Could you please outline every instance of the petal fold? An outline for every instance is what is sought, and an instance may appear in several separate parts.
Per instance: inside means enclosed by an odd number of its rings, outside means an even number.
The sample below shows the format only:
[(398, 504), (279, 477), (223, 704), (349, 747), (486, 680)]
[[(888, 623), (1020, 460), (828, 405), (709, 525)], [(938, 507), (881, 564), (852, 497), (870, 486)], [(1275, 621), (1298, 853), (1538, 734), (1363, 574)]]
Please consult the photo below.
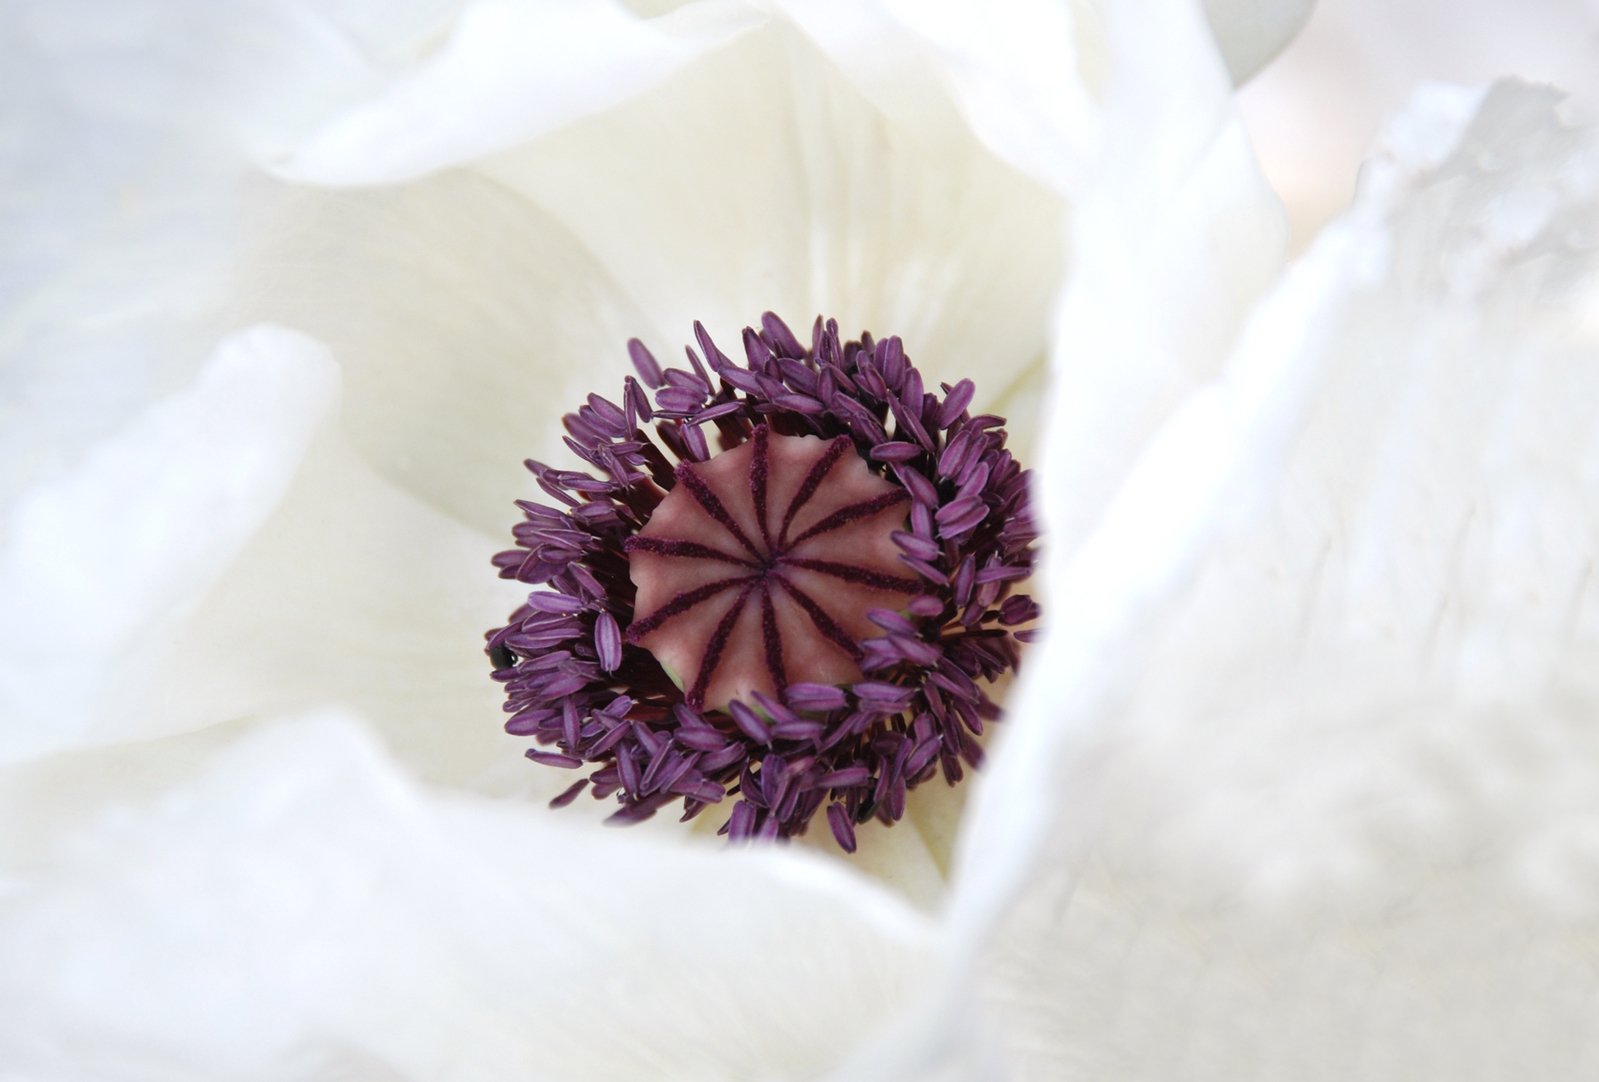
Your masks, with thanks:
[(704, 0), (655, 19), (639, 19), (618, 3), (563, 0), (530, 5), (481, 0), (462, 9), (448, 39), (437, 51), (375, 98), (336, 114), (274, 165), (280, 176), (304, 182), (339, 186), (389, 183), (411, 179), (502, 150), (552, 131), (641, 92), (700, 55), (738, 36), (761, 20), (745, 4)]
[(35, 485), (14, 504), (0, 561), (0, 680), (0, 760), (17, 760), (109, 736), (117, 740), (139, 735), (112, 721), (118, 710), (100, 696), (118, 682), (135, 681), (167, 645), (162, 641), (195, 607), (286, 492), (314, 431), (337, 399), (338, 375), (325, 349), (303, 335), (275, 326), (258, 326), (223, 340), (190, 388), (150, 408), (127, 428), (99, 442), (65, 475)]
[(0, 896), (0, 995), (12, 1017), (0, 1038), (0, 1056), (11, 1068), (46, 1077), (260, 1079), (341, 1075), (428, 1080), (604, 1077), (813, 1078), (865, 1040), (926, 970), (927, 922), (838, 863), (787, 851), (723, 851), (719, 845), (665, 845), (636, 834), (556, 821), (544, 811), (430, 793), (411, 786), (353, 721), (316, 716), (268, 727), (230, 748), (201, 773), (148, 805), (121, 809)]
[[(1387, 131), (1364, 174), (1360, 200), (1257, 305), (1217, 375), (1180, 399), (1079, 548), (1051, 564), (1054, 625), (1024, 681), (1021, 714), (975, 798), (953, 919), (991, 920), (997, 935), (980, 965), (990, 1007), (1016, 1024), (1009, 1041), (1023, 1072), (1342, 1079), (1381, 1063), (1402, 1077), (1559, 1075), (1599, 1053), (1579, 1014), (1596, 992), (1591, 938), (1599, 903), (1599, 789), (1592, 721), (1599, 707), (1591, 660), (1599, 643), (1599, 600), (1588, 585), (1599, 536), (1599, 391), (1594, 278), (1599, 268), (1599, 135), (1562, 119), (1551, 92), (1509, 82), (1484, 91), (1428, 87)], [(1020, 890), (1008, 897), (993, 886), (1008, 874)]]

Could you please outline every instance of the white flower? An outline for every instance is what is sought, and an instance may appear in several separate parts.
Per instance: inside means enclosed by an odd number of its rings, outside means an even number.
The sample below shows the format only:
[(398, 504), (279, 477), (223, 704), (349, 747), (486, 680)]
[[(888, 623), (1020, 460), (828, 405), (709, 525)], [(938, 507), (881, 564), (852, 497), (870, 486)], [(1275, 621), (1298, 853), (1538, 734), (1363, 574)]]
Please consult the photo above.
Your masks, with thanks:
[[(1258, 176), (1203, 29), (1185, 4), (1074, 6), (1075, 62), (1049, 49), (1074, 23), (1051, 8), (1019, 20), (799, 4), (782, 20), (706, 3), (648, 22), (602, 6), (411, 8), (379, 23), (276, 8), (223, 63), (180, 45), (207, 72), (117, 62), (118, 51), (173, 40), (156, 26), (99, 23), (85, 82), (60, 58), (40, 67), (68, 88), (53, 106), (128, 119), (55, 151), (64, 163), (151, 178), (84, 192), (76, 223), (22, 234), (7, 334), (25, 347), (13, 398), (35, 404), (13, 447), (45, 451), (18, 473), (1, 570), (5, 779), (0, 794), (0, 1067), (25, 1077), (993, 1077), (1002, 1061), (1026, 1077), (1424, 1077), (1518, 1055), (1548, 1076), (1586, 1055), (1574, 1006), (1592, 981), (1566, 961), (1592, 912), (1593, 822), (1582, 758), (1595, 615), (1583, 579), (1593, 548), (1591, 322), (1566, 335), (1593, 222), (1592, 137), (1560, 128), (1538, 93), (1515, 87), (1421, 99), (1383, 147), (1360, 204), (1284, 276), (1281, 215)], [(936, 799), (851, 865), (799, 851), (708, 851), (669, 831), (604, 832), (506, 796), (540, 783), (505, 745), (477, 645), (507, 603), (481, 568), (501, 536), (521, 457), (553, 450), (552, 415), (620, 369), (622, 340), (676, 341), (692, 317), (732, 329), (769, 306), (902, 333), (937, 376), (980, 354), (990, 404), (1025, 416), (1041, 385), (1063, 195), (1070, 198), (1069, 274), (1041, 447), (1053, 636), (1035, 652), (953, 855)], [(241, 134), (292, 183), (249, 175), (223, 144), (188, 141), (180, 184), (148, 137), (151, 107), (183, 129)], [(32, 152), (74, 128), (44, 114), (11, 143)], [(40, 56), (71, 24), (34, 13), (22, 20)], [(159, 234), (123, 233), (129, 208), (167, 217)], [(270, 724), (272, 714), (324, 704), (350, 711)], [(1499, 984), (1473, 996), (1461, 948)]]

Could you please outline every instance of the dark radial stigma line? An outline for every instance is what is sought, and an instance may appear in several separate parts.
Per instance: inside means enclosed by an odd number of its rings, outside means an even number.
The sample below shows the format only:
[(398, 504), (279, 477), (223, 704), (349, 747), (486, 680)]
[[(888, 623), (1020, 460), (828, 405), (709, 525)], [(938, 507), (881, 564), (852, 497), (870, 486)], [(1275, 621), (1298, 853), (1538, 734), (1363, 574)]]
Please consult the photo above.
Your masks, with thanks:
[(703, 709), (706, 689), (719, 664), (735, 624), (742, 612), (752, 590), (756, 587), (758, 580), (747, 580), (747, 584), (718, 623), (706, 645), (706, 652), (695, 680), (685, 697), (687, 704), (694, 709)]
[(735, 564), (753, 569), (758, 566), (754, 561), (692, 541), (651, 537), (636, 536), (628, 539), (623, 545), (624, 553), (644, 552), (663, 556), (713, 560)]
[(909, 593), (919, 592), (922, 588), (920, 581), (914, 578), (902, 578), (855, 565), (826, 560), (811, 559), (784, 555), (780, 560), (784, 565), (813, 571), (857, 584), (877, 589)]
[(752, 435), (754, 445), (750, 469), (750, 484), (757, 518), (763, 541), (770, 552), (772, 541), (768, 519), (769, 429), (768, 425), (762, 424), (755, 428)]
[(627, 628), (626, 639), (636, 645), (641, 638), (651, 633), (667, 622), (722, 592), (736, 586), (745, 586), (753, 580), (749, 575), (721, 580), (703, 585), (685, 593), (678, 594), (669, 602), (645, 618), (636, 620)]
[(864, 653), (855, 638), (837, 624), (827, 612), (807, 594), (780, 574), (773, 573), (770, 578), (778, 583), (801, 607), (821, 634), (857, 662), (863, 657)]
[(840, 436), (832, 440), (823, 455), (813, 464), (786, 510), (778, 538), (778, 546), (785, 547), (787, 534), (797, 513), (816, 492), (825, 476), (852, 445), (848, 436)]
[(780, 694), (786, 690), (787, 684), (781, 637), (777, 623), (777, 617), (772, 595), (772, 583), (769, 579), (762, 584), (762, 624), (766, 664), (776, 690)]
[(813, 537), (830, 532), (857, 520), (868, 517), (910, 499), (909, 494), (901, 490), (883, 493), (870, 499), (851, 504), (841, 508), (806, 530), (788, 544), (791, 548)]
[(762, 553), (745, 534), (729, 511), (707, 484), (686, 463), (677, 470), (677, 478), (688, 490), (693, 497), (712, 518), (726, 529), (753, 555), (760, 559)]

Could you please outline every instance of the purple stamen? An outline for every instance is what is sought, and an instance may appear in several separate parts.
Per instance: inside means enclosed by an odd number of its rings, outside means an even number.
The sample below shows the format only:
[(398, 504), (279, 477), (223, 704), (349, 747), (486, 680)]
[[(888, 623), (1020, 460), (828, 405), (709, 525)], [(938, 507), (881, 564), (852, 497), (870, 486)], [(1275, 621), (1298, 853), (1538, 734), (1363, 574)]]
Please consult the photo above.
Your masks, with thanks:
[(597, 617), (594, 637), (595, 645), (601, 668), (607, 672), (613, 672), (620, 667), (622, 656), (622, 642), (620, 629), (614, 617), (608, 612), (602, 612)]
[(936, 427), (948, 430), (966, 410), (972, 401), (976, 387), (970, 379), (963, 379), (951, 388), (946, 385), (947, 396), (936, 416)]
[(844, 804), (836, 802), (828, 806), (827, 815), (831, 830), (840, 847), (846, 852), (854, 853), (857, 846), (854, 826)]
[(848, 697), (842, 689), (834, 686), (809, 683), (799, 683), (789, 686), (786, 699), (791, 708), (808, 711), (812, 710), (830, 712), (845, 708), (848, 703)]

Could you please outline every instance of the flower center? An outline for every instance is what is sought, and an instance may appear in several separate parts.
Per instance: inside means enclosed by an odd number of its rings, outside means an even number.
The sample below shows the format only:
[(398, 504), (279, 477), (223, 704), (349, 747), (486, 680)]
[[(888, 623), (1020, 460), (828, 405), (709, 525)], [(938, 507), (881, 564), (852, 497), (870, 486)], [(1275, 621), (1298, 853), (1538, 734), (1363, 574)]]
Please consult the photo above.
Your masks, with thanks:
[(835, 320), (815, 320), (807, 347), (773, 312), (743, 332), (744, 364), (724, 353), (698, 323), (687, 369), (663, 368), (636, 338), (628, 348), (639, 379), (626, 378), (620, 404), (596, 394), (562, 419), (580, 471), (526, 462), (550, 503), (517, 500), (525, 518), (512, 529), (517, 546), (493, 557), (500, 574), (535, 587), (507, 623), (486, 635), (494, 679), (506, 686), (506, 731), (537, 741), (525, 754), (540, 765), (589, 771), (550, 803), (562, 807), (584, 792), (622, 804), (611, 820), (636, 823), (681, 800), (684, 820), (729, 800), (722, 831), (734, 839), (791, 837), (821, 812), (842, 849), (855, 849), (855, 824), (903, 818), (907, 792), (938, 776), (953, 785), (983, 757), (978, 738), (1001, 711), (983, 688), (1014, 668), (1039, 608), (1011, 589), (1031, 573), (1034, 540), (1026, 473), (1007, 449), (1002, 417), (968, 412), (976, 389), (968, 379), (930, 391), (898, 338), (844, 340)]
[(646, 648), (685, 690), (685, 702), (698, 709), (725, 709), (732, 700), (749, 701), (755, 692), (775, 700), (792, 683), (845, 684), (861, 679), (862, 640), (881, 633), (869, 618), (875, 608), (897, 609), (923, 585), (906, 571), (893, 535), (905, 526), (909, 497), (905, 490), (872, 473), (849, 439), (778, 435), (763, 424), (743, 443), (704, 462), (679, 465), (675, 484), (642, 530), (624, 545), (637, 595), (634, 620), (625, 633), (628, 642)]

